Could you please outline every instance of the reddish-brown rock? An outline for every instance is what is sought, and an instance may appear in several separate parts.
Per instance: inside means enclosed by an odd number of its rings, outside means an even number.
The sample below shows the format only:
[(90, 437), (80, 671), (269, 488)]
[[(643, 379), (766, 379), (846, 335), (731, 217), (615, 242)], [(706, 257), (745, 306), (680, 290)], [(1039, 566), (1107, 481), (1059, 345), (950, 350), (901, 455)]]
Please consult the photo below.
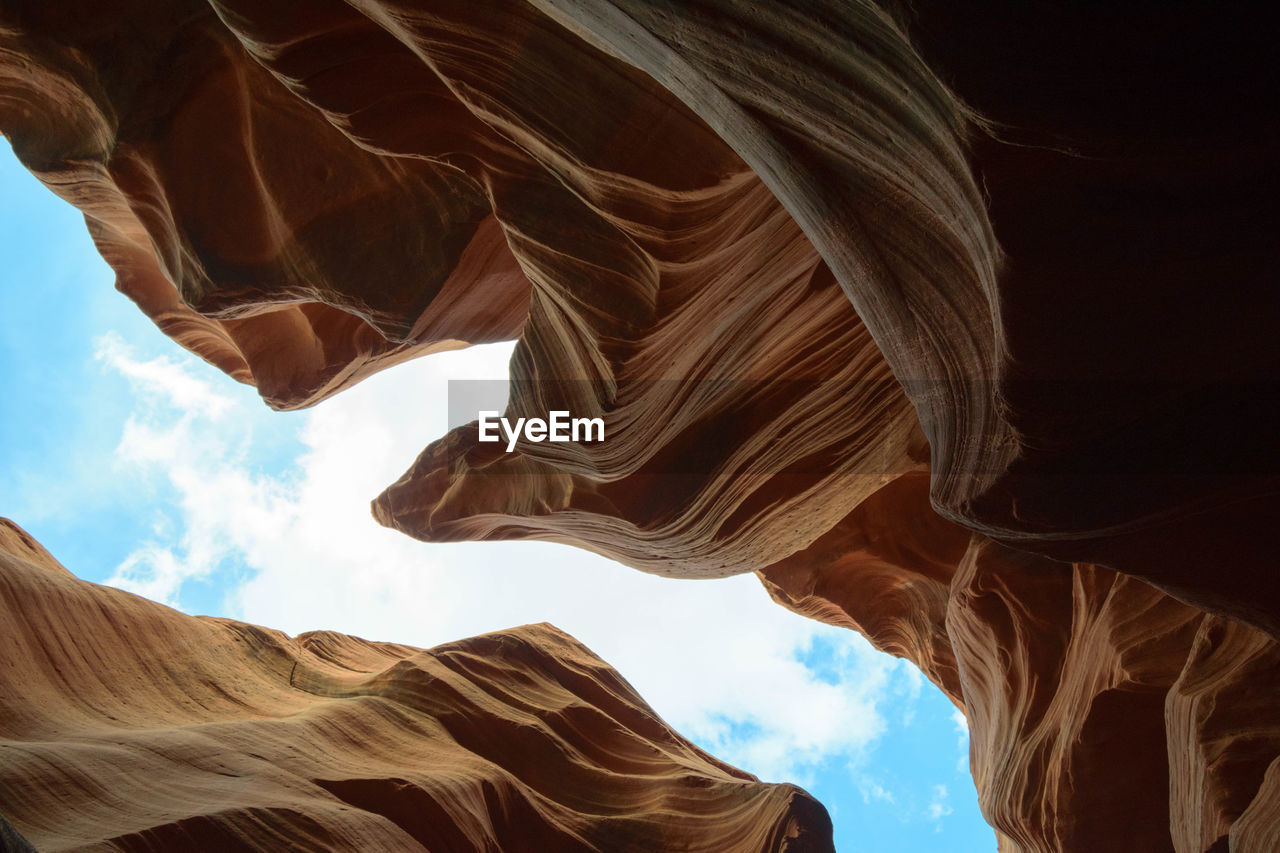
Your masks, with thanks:
[(1263, 780), (1280, 755), (1280, 644), (1266, 633), (1189, 606), (1136, 579), (1090, 564), (1065, 564), (1006, 548), (938, 518), (929, 507), (921, 478), (908, 476), (885, 488), (812, 547), (758, 573), (775, 601), (808, 616), (858, 630), (884, 651), (910, 658), (965, 711), (971, 734), (970, 758), (983, 810), (1010, 850), (1227, 850), (1267, 851), (1279, 831), (1273, 794)]
[[(983, 809), (1014, 849), (1268, 849), (1278, 834), (1275, 639), (1280, 629), (1273, 532), (1280, 520), (1277, 432), (1276, 148), (1280, 135), (1269, 13), (1262, 4), (1223, 12), (1213, 4), (1098, 9), (1055, 3), (875, 5), (857, 1), (496, 0), (492, 2), (172, 0), (6, 4), (0, 23), (0, 126), (30, 169), (83, 210), (123, 289), (171, 336), (283, 407), (308, 405), (396, 361), (440, 349), (519, 335), (510, 412), (538, 416), (554, 408), (606, 419), (604, 444), (479, 445), (473, 424), (438, 440), (374, 504), (380, 521), (425, 540), (534, 537), (578, 544), (647, 571), (695, 578), (758, 571), (776, 600), (809, 615), (865, 632), (882, 648), (911, 658), (967, 712)], [(146, 22), (131, 40), (118, 37), (121, 18)]]
[(795, 786), (766, 784), (711, 757), (669, 729), (620, 676), (579, 643), (549, 625), (532, 625), (423, 650), (323, 632), (296, 637), (225, 619), (191, 617), (130, 594), (77, 580), (13, 523), (0, 519), (0, 812), (40, 851), (68, 849), (583, 850), (830, 851), (832, 827), (823, 807)]
[[(895, 17), (868, 3), (703, 2), (302, 3), (270, 9), (237, 0), (137, 0), (112, 6), (67, 0), (5, 7), (0, 125), (28, 166), (82, 210), (127, 294), (174, 337), (285, 407), (306, 405), (405, 357), (524, 332), (515, 377), (581, 381), (573, 393), (521, 392), (513, 410), (559, 401), (587, 414), (605, 410), (632, 427), (626, 457), (525, 448), (525, 455), (565, 472), (616, 484), (651, 457), (683, 460), (702, 446), (696, 424), (722, 410), (776, 411), (769, 428), (805, 429), (805, 411), (856, 422), (886, 404), (884, 433), (902, 438), (901, 417), (917, 417), (930, 446), (933, 503), (944, 515), (1010, 545), (1135, 573), (1187, 600), (1276, 631), (1280, 598), (1256, 531), (1277, 521), (1274, 399), (1279, 358), (1268, 344), (1279, 307), (1270, 281), (1275, 213), (1263, 190), (1280, 124), (1270, 111), (1245, 109), (1274, 93), (1256, 58), (1264, 12), (1220, 16), (1180, 7), (1150, 24), (1144, 12), (1118, 12), (1106, 21), (1044, 3), (995, 8), (971, 24), (940, 3)], [(866, 485), (795, 534), (756, 511), (744, 530), (764, 551), (748, 566), (709, 531), (735, 527), (727, 506), (673, 549), (692, 575), (760, 567), (814, 539), (865, 496)], [(865, 402), (847, 386), (833, 404), (794, 389), (766, 400), (732, 390), (704, 403), (643, 388), (649, 380), (757, 377), (755, 366), (848, 384), (895, 376), (906, 398)], [(868, 463), (866, 430), (826, 455), (818, 480), (751, 491), (779, 507), (820, 482), (850, 463), (863, 473), (900, 473), (899, 446)], [(617, 524), (537, 532), (623, 553)], [(835, 320), (825, 285), (838, 282), (858, 314)], [(612, 504), (625, 526), (654, 527), (656, 512)], [(942, 85), (926, 58), (986, 115), (981, 121)], [(423, 536), (482, 534), (435, 529), (418, 518), (394, 522)], [(1207, 584), (1198, 569), (1215, 554), (1233, 565)], [(1106, 74), (1078, 72), (1091, 61), (1127, 83), (1112, 100)], [(149, 22), (138, 38), (117, 38), (120, 18)], [(884, 360), (864, 356), (852, 335), (874, 341)], [(512, 495), (511, 518), (526, 518), (527, 499)], [(685, 484), (684, 503), (716, 499)], [(1200, 298), (1211, 276), (1220, 299)], [(413, 494), (411, 514), (433, 498)]]

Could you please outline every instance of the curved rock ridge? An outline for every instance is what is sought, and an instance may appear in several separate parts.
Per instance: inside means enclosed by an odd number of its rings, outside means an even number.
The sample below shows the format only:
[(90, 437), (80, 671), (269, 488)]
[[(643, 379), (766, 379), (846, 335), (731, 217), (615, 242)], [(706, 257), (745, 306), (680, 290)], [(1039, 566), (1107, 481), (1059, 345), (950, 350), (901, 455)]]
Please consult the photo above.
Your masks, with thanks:
[[(0, 18), (0, 127), (21, 159), (46, 185), (81, 209), (101, 253), (117, 272), (117, 285), (168, 335), (241, 381), (254, 383), (272, 407), (306, 406), (380, 369), (416, 355), (517, 336), (525, 317), (528, 287), (478, 186), (457, 171), (417, 160), (389, 159), (364, 150), (284, 88), (250, 57), (204, 1), (135, 2), (109, 6), (92, 3), (7, 3)], [(117, 37), (121, 19), (148, 22), (134, 38)]]
[[(172, 31), (129, 56), (139, 66), (176, 56), (222, 84), (139, 104), (135, 78), (116, 74), (118, 42), (105, 40), (101, 15), (64, 28), (46, 7), (16, 15), (13, 54), (39, 56), (43, 75), (103, 76), (90, 93), (100, 114), (92, 164), (68, 151), (67, 107), (39, 100), (22, 67), (25, 102), (1, 118), (23, 160), (68, 197), (71, 183), (97, 231), (110, 204), (141, 213), (133, 244), (150, 242), (163, 276), (152, 276), (157, 288), (219, 321), (234, 347), (212, 348), (213, 335), (171, 329), (180, 340), (223, 366), (243, 356), (250, 377), (274, 406), (305, 405), (389, 362), (454, 342), (488, 339), (466, 324), (478, 315), (514, 336), (516, 306), (529, 317), (513, 367), (516, 412), (557, 408), (607, 416), (611, 442), (558, 455), (549, 445), (489, 464), (466, 430), (449, 437), (446, 458), (484, 469), (484, 478), (429, 467), (441, 454), (428, 451), (414, 476), (380, 503), (379, 518), (419, 537), (441, 539), (525, 535), (576, 542), (650, 571), (707, 578), (762, 567), (810, 543), (892, 475), (916, 467), (927, 451), (910, 403), (813, 244), (767, 186), (710, 127), (642, 71), (591, 46), (549, 14), (512, 1), (473, 8), (315, 5), (309, 15), (264, 12), (258, 4), (216, 3), (220, 22), (193, 5)], [(874, 97), (853, 125), (872, 125), (879, 101), (891, 102), (898, 141), (880, 137), (860, 157), (877, 161), (855, 177), (886, 241), (896, 222), (921, 251), (954, 258), (981, 250), (980, 206), (948, 127), (960, 122), (940, 96), (909, 95), (940, 116), (912, 137), (917, 118), (861, 58), (848, 71), (865, 76)], [(371, 328), (395, 342), (413, 316), (373, 302), (384, 296), (439, 314), (438, 340), (397, 344), (368, 337)], [(842, 28), (882, 47), (895, 37), (887, 18), (868, 6)], [(216, 119), (234, 117), (199, 177), (179, 169)], [(917, 186), (903, 186), (884, 149), (905, 145), (928, 167)], [(468, 252), (504, 270), (517, 258), (523, 276), (490, 275)], [(439, 233), (440, 246), (423, 256), (415, 227)], [(779, 358), (776, 342), (810, 340), (813, 347)], [(945, 277), (957, 263), (938, 262), (910, 279)], [(316, 151), (297, 163), (296, 142), (314, 136)], [(107, 251), (128, 290), (133, 268)], [(348, 164), (334, 156), (339, 130), (351, 150)], [(685, 458), (692, 447), (709, 451), (692, 471)], [(910, 67), (925, 88), (938, 86), (921, 67)], [(455, 303), (445, 298), (451, 281), (467, 291)], [(319, 195), (336, 209), (298, 206)], [(706, 318), (718, 315), (715, 335), (705, 334)], [(146, 184), (118, 177), (145, 170)], [(968, 204), (968, 218), (946, 211)], [(743, 441), (722, 441), (728, 427)]]
[(579, 643), (550, 625), (531, 625), (422, 650), (321, 631), (295, 637), (226, 619), (191, 617), (125, 592), (77, 580), (11, 522), (0, 521), (0, 773), (0, 811), (37, 849), (474, 850), (578, 850), (831, 851), (831, 825), (824, 808), (796, 786), (767, 784), (708, 755), (670, 729), (618, 674)]
[[(480, 445), (474, 423), (437, 440), (373, 505), (378, 520), (423, 540), (542, 538), (577, 544), (650, 572), (700, 578), (757, 570), (779, 602), (812, 616), (864, 632), (883, 649), (911, 658), (967, 712), (982, 806), (1010, 849), (1271, 850), (1280, 806), (1274, 731), (1280, 603), (1271, 535), (1280, 519), (1276, 254), (1280, 78), (1269, 65), (1274, 12), (1258, 3), (1224, 13), (1206, 3), (1107, 9), (1040, 1), (986, 5), (981, 13), (931, 1), (880, 7), (864, 0), (495, 0), (491, 2), (135, 0), (114, 5), (13, 2), (0, 9), (0, 127), (29, 168), (83, 211), (122, 288), (168, 333), (283, 408), (308, 405), (398, 360), (465, 343), (518, 337), (509, 413), (524, 417), (558, 409), (606, 420), (603, 444)], [(122, 15), (148, 24), (128, 43), (116, 33)]]
[[(891, 476), (916, 466), (924, 447), (910, 403), (893, 381), (893, 373), (795, 217), (716, 133), (650, 77), (580, 39), (554, 19), (523, 3), (488, 3), (481, 12), (436, 5), (337, 11), (322, 24), (291, 17), (265, 20), (246, 4), (221, 3), (225, 18), (259, 59), (293, 90), (365, 143), (401, 157), (447, 158), (485, 185), (510, 244), (534, 284), (526, 327), (512, 367), (515, 415), (560, 409), (605, 417), (608, 442), (559, 452), (557, 446), (525, 444), (518, 455), (500, 455), (476, 446), (474, 430), (465, 427), (426, 451), (413, 469), (376, 504), (383, 522), (423, 539), (531, 537), (573, 542), (648, 571), (709, 578), (763, 566), (809, 543)], [(925, 164), (942, 158), (920, 187), (902, 187), (886, 161), (857, 179), (886, 230), (899, 223), (925, 253), (964, 255), (951, 226), (916, 195), (981, 212), (953, 140), (928, 127), (923, 140), (899, 134)], [(425, 98), (456, 98), (443, 140), (440, 120), (410, 127), (352, 109), (375, 98)], [(391, 77), (363, 59), (376, 43), (381, 51), (411, 54), (425, 66), (417, 75)], [(892, 36), (875, 10), (864, 9), (874, 40)], [(873, 91), (889, 84), (858, 66)], [(779, 341), (812, 342), (790, 353)], [(916, 276), (948, 275), (946, 266)], [(876, 147), (865, 158), (890, 159)]]
[[(288, 88), (365, 146), (395, 157), (449, 162), (481, 184), (532, 286), (527, 323), (512, 365), (514, 415), (560, 410), (605, 417), (608, 442), (569, 449), (525, 443), (518, 455), (496, 457), (465, 427), (431, 448), (376, 505), (382, 521), (423, 539), (532, 537), (574, 542), (642, 569), (687, 577), (710, 577), (756, 569), (807, 545), (889, 478), (919, 464), (927, 434), (948, 428), (928, 412), (924, 429), (881, 352), (896, 339), (876, 340), (836, 284), (887, 287), (917, 303), (934, 302), (944, 281), (975, 281), (958, 299), (969, 317), (941, 347), (974, 350), (976, 338), (992, 338), (990, 293), (995, 249), (957, 138), (965, 117), (882, 12), (869, 5), (831, 4), (812, 23), (729, 3), (687, 26), (705, 39), (699, 55), (742, 54), (735, 27), (777, 35), (780, 52), (812, 56), (819, 23), (863, 49), (842, 51), (832, 73), (859, 83), (857, 98), (827, 89), (795, 128), (778, 104), (752, 104), (764, 116), (731, 133), (690, 98), (676, 98), (650, 66), (648, 50), (696, 78), (743, 122), (746, 108), (723, 93), (730, 85), (656, 40), (645, 26), (679, 27), (687, 9), (673, 5), (674, 20), (645, 21), (654, 8), (487, 3), (483, 7), (392, 3), (331, 9), (323, 18), (261, 14), (255, 4), (219, 1), (216, 8), (250, 51)], [(842, 123), (826, 128), (829, 147), (796, 186), (814, 189), (817, 174), (841, 192), (798, 209), (778, 193), (774, 174), (747, 166), (743, 132), (780, 155), (784, 141), (804, 156), (813, 121), (840, 108)], [(948, 384), (940, 365), (900, 368), (930, 384), (931, 413), (952, 393), (991, 387), (989, 382)], [(424, 120), (410, 123), (368, 104), (422, 103)], [(607, 37), (634, 38), (642, 55), (618, 55)], [(995, 370), (989, 355), (953, 356), (955, 363), (983, 362), (988, 380)], [(933, 434), (934, 453), (953, 454), (952, 439)], [(814, 232), (819, 220), (838, 234)], [(957, 408), (983, 408), (967, 398)]]
[[(1223, 16), (1189, 3), (1158, 18), (1123, 9), (1107, 20), (1047, 3), (998, 5), (972, 17), (935, 2), (883, 9), (869, 2), (498, 0), (489, 3), (303, 2), (267, 7), (244, 0), (127, 0), (115, 3), (7, 3), (0, 24), (0, 126), (28, 167), (82, 210), (120, 285), (167, 333), (285, 408), (308, 405), (400, 360), (433, 351), (520, 335), (513, 413), (557, 407), (610, 416), (620, 438), (603, 449), (527, 446), (479, 488), (474, 472), (491, 464), (464, 429), (427, 454), (379, 506), (379, 518), (420, 538), (527, 536), (573, 541), (647, 570), (696, 577), (759, 569), (810, 544), (886, 480), (911, 467), (913, 419), (928, 442), (933, 505), (946, 517), (1015, 547), (1134, 573), (1194, 604), (1280, 631), (1280, 596), (1260, 531), (1280, 520), (1280, 479), (1271, 446), (1280, 360), (1269, 341), (1280, 311), (1272, 281), (1276, 211), (1266, 191), (1280, 119), (1248, 105), (1274, 102), (1276, 76), (1260, 66), (1266, 11)], [(819, 377), (829, 388), (699, 394), (650, 381), (757, 378)], [(847, 432), (763, 458), (764, 475), (734, 456), (837, 419)], [(710, 483), (646, 478), (648, 466), (718, 472)], [(819, 460), (820, 475), (777, 480), (797, 460)], [(115, 38), (120, 16), (149, 22), (138, 39)], [(727, 412), (756, 419), (716, 445)], [(1224, 555), (1233, 568), (1205, 581), (1200, 566)], [(1202, 300), (1204, 280), (1216, 280), (1221, 299)], [(442, 446), (461, 469), (437, 470)], [(1123, 98), (1111, 98), (1109, 79), (1127, 80)], [(571, 392), (537, 384), (570, 379)], [(848, 470), (869, 479), (835, 485)], [(1078, 74), (1082, 62), (1111, 74)]]
[(1280, 834), (1274, 776), (1280, 769), (1280, 643), (1266, 633), (1182, 603), (1139, 580), (1093, 564), (1065, 564), (1007, 548), (939, 518), (929, 507), (926, 476), (908, 475), (881, 490), (816, 544), (758, 573), (774, 600), (807, 616), (864, 633), (880, 649), (911, 660), (965, 712), (970, 734), (970, 761), (984, 814), (1001, 835), (1003, 849), (1030, 851), (1270, 851)]

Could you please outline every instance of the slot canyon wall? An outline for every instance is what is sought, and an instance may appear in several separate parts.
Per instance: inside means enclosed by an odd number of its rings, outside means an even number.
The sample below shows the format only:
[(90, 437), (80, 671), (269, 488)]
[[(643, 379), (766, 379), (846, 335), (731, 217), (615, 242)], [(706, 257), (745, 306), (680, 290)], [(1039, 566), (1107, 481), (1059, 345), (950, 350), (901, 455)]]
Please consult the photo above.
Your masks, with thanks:
[[(1275, 14), (1261, 4), (1080, 9), (1068, 3), (914, 4), (641, 0), (387, 0), (0, 2), (0, 127), (27, 168), (79, 209), (123, 291), (170, 337), (285, 409), (307, 406), (409, 357), (517, 337), (509, 412), (528, 416), (559, 408), (606, 420), (605, 443), (481, 445), (473, 423), (434, 442), (372, 505), (378, 521), (423, 540), (538, 538), (576, 544), (658, 575), (711, 578), (754, 571), (782, 606), (866, 634), (878, 647), (913, 660), (967, 715), (979, 802), (1006, 850), (1270, 851), (1280, 846), (1280, 591), (1275, 575), (1280, 290), (1274, 286), (1280, 78), (1270, 66)], [(806, 849), (811, 800), (741, 783), (743, 849)], [(549, 648), (531, 676), (485, 673), (504, 690), (532, 690), (587, 652), (545, 628), (473, 644)], [(336, 649), (318, 680), (366, 679), (418, 652), (322, 637)], [(312, 661), (314, 640), (271, 637), (272, 654)], [(412, 778), (387, 792), (385, 763), (362, 797), (415, 797)], [(712, 776), (735, 772), (690, 751), (681, 765)], [(472, 801), (455, 819), (469, 827), (490, 804)], [(251, 749), (254, 728), (230, 726), (227, 736)]]
[(189, 616), (126, 592), (79, 581), (11, 521), (0, 519), (0, 667), (7, 683), (22, 686), (0, 696), (0, 795), (8, 817), (38, 849), (199, 850), (533, 850), (700, 849), (819, 850), (830, 849), (831, 825), (824, 808), (796, 786), (767, 784), (710, 756), (668, 728), (619, 675), (573, 639), (549, 625), (532, 625), (423, 650), (321, 631), (295, 637), (227, 619)]

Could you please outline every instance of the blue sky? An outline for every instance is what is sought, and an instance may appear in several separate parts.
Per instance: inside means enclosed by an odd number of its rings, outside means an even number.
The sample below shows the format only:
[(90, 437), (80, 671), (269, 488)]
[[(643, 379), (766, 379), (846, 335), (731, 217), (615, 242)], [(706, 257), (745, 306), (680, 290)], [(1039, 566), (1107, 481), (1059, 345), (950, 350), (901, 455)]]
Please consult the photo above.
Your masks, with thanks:
[(0, 514), (15, 519), (79, 577), (128, 589), (190, 612), (232, 617), (294, 632), (323, 628), (423, 646), (535, 621), (550, 621), (579, 638), (618, 669), (671, 724), (713, 753), (770, 781), (801, 783), (830, 809), (840, 851), (992, 851), (996, 840), (980, 816), (967, 766), (967, 733), (950, 703), (910, 665), (874, 651), (860, 636), (801, 618), (772, 603), (752, 575), (709, 582), (653, 578), (583, 551), (545, 543), (422, 544), (377, 526), (367, 503), (445, 429), (446, 379), (502, 377), (510, 346), (499, 345), (430, 357), (387, 371), (305, 413), (272, 413), (247, 389), (175, 346), (113, 288), (113, 276), (94, 250), (79, 214), (36, 182), (0, 143), (0, 376), (6, 387), (0, 425)]

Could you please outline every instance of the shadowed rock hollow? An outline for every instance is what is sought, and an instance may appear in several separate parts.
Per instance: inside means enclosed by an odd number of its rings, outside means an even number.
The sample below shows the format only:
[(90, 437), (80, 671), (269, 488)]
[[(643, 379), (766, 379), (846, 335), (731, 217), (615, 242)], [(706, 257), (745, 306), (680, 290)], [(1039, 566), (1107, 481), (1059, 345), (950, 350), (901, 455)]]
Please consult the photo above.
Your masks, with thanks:
[(1260, 6), (1087, 10), (1045, 2), (985, 5), (981, 11), (928, 2), (884, 9), (866, 2), (543, 0), (477, 3), (130, 0), (113, 4), (6, 2), (0, 22), (0, 126), (27, 167), (80, 209), (122, 289), (170, 336), (284, 408), (308, 405), (396, 362), (432, 351), (518, 336), (509, 412), (527, 417), (558, 408), (606, 420), (605, 443), (481, 445), (468, 425), (433, 443), (373, 505), (379, 521), (425, 540), (543, 538), (584, 546), (646, 571), (691, 578), (755, 571), (784, 606), (866, 633), (879, 647), (914, 660), (967, 714), (981, 806), (1009, 850), (1268, 850), (1280, 843), (1280, 584), (1275, 583), (1277, 327), (1275, 153), (1280, 134), (1269, 12)]

